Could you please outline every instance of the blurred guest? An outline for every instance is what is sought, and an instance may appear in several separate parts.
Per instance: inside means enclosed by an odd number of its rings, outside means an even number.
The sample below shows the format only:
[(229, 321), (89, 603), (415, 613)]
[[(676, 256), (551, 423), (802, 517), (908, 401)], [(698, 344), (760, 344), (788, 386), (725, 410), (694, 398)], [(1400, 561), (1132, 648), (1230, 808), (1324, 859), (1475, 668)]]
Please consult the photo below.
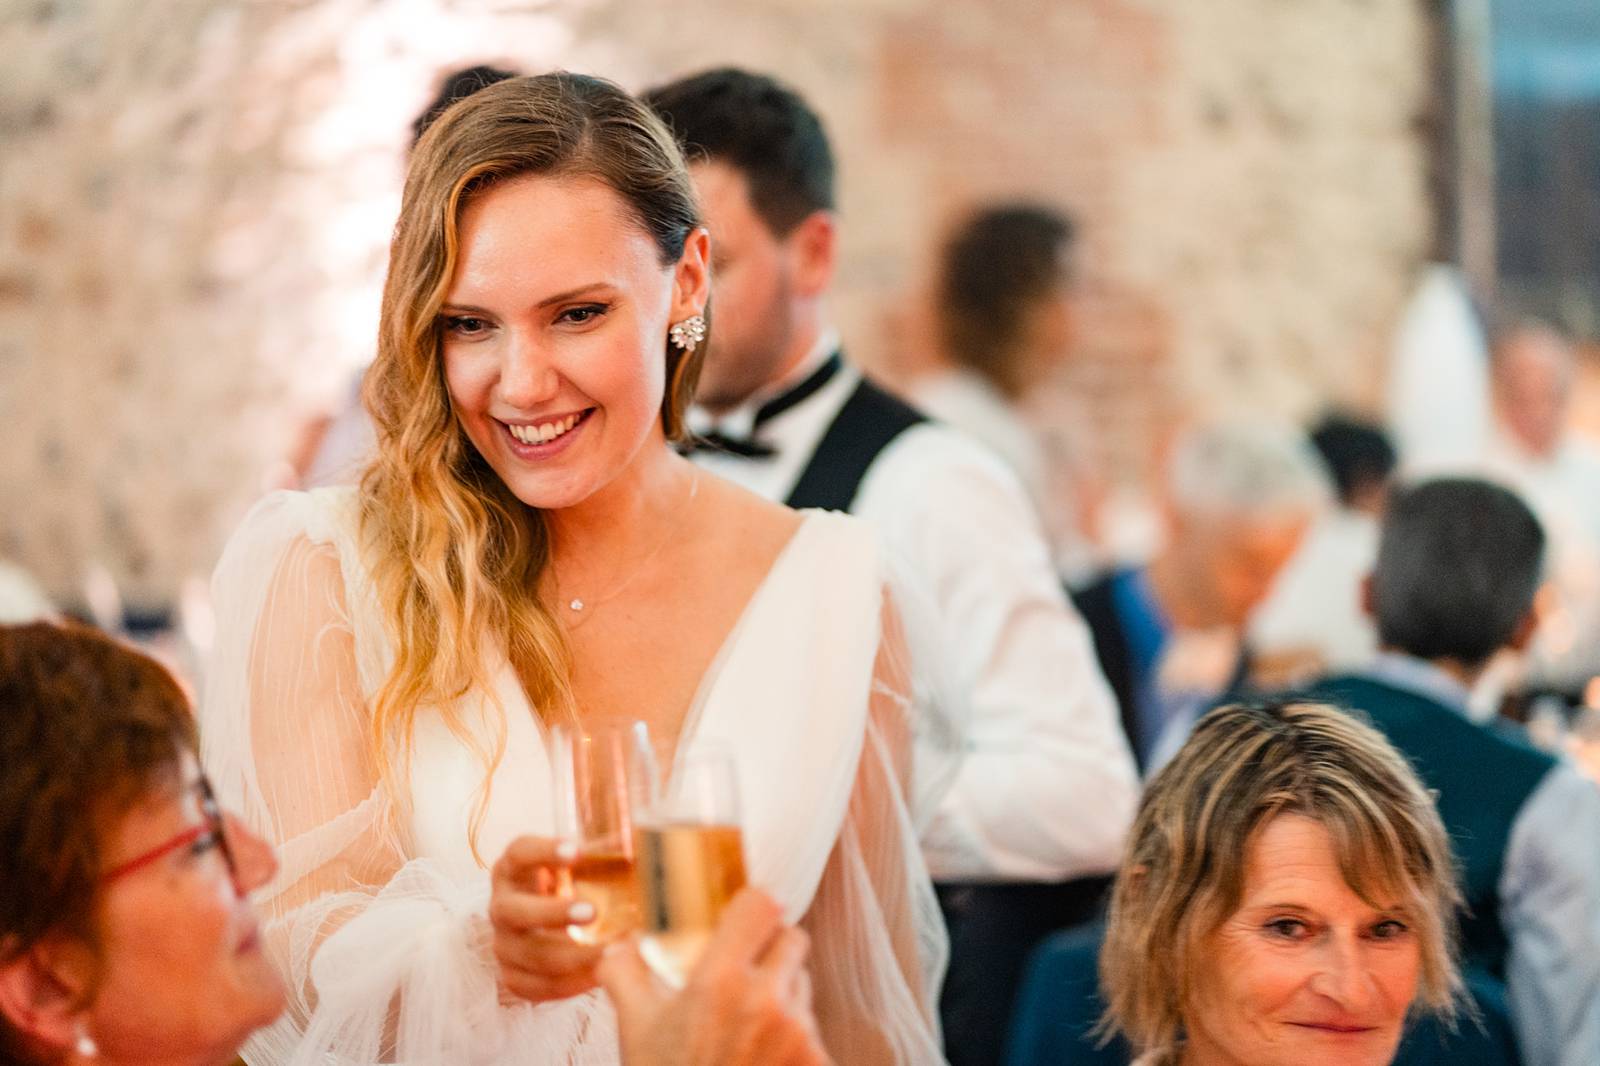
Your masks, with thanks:
[(1362, 586), (1371, 569), (1377, 551), (1378, 523), (1396, 463), (1395, 451), (1381, 427), (1340, 415), (1328, 415), (1309, 436), (1334, 482), (1338, 502), (1320, 515), (1250, 621), (1249, 642), (1259, 662), (1254, 676), (1259, 683), (1293, 683), (1331, 668), (1362, 665), (1376, 649), (1376, 631), (1363, 605)]
[[(364, 370), (353, 377), (336, 411), (330, 416), (314, 420), (307, 426), (297, 451), (304, 454), (292, 462), (299, 475), (296, 485), (305, 489), (355, 482), (370, 458), (376, 443), (375, 431), (361, 399)], [(454, 103), (488, 86), (516, 76), (515, 72), (486, 65), (477, 65), (449, 72), (444, 78), (435, 96), (413, 122), (410, 146), (413, 150), (426, 129)]]
[(1430, 797), (1400, 754), (1376, 731), (1332, 707), (1311, 703), (1223, 707), (1205, 716), (1176, 757), (1149, 783), (1116, 884), (1100, 967), (1108, 1006), (1106, 1027), (1128, 1037), (1144, 1066), (1272, 1066), (1324, 1064), (1383, 1066), (1394, 1058), (1409, 1013), (1451, 1014), (1461, 985), (1452, 950), (1457, 891), (1448, 839)]
[(1407, 756), (1434, 794), (1456, 850), (1468, 913), (1464, 926), (1465, 962), (1505, 984), (1515, 1029), (1526, 1066), (1575, 1066), (1600, 1062), (1600, 789), (1578, 771), (1502, 732), (1474, 725), (1467, 717), (1468, 694), (1495, 653), (1525, 648), (1535, 623), (1533, 609), (1546, 540), (1535, 517), (1516, 495), (1484, 481), (1450, 479), (1427, 482), (1399, 493), (1388, 508), (1367, 600), (1378, 626), (1382, 651), (1364, 670), (1324, 679), (1307, 696), (1360, 709)]
[(1074, 595), (1093, 632), (1097, 653), (1120, 703), (1124, 727), (1144, 767), (1155, 768), (1171, 755), (1201, 711), (1248, 680), (1248, 660), (1241, 642), (1247, 623), (1326, 501), (1327, 486), (1315, 456), (1300, 435), (1289, 428), (1259, 423), (1214, 423), (1182, 434), (1169, 460), (1162, 495), (1167, 527), (1164, 545), (1145, 567), (1111, 572)]
[(1070, 505), (1048, 498), (1045, 450), (1022, 409), (1029, 394), (1067, 358), (1074, 338), (1072, 257), (1075, 231), (1070, 219), (1055, 209), (1028, 204), (999, 204), (975, 211), (959, 225), (942, 247), (932, 301), (938, 344), (922, 353), (921, 366), (908, 384), (910, 401), (919, 409), (989, 446), (1015, 470), (1046, 523), (1053, 544), (1070, 533)]
[[(246, 895), (272, 878), (277, 866), (266, 843), (220, 811), (194, 757), (194, 724), (184, 694), (158, 663), (91, 630), (39, 625), (0, 628), (0, 879), (0, 1061), (10, 1066), (58, 1066), (91, 1062), (197, 1066), (231, 1061), (247, 1033), (278, 1015), (284, 995)], [(674, 995), (652, 980), (633, 946), (622, 944), (608, 954), (600, 975), (620, 1012), (624, 1064), (641, 1066), (826, 1066), (806, 992), (804, 934), (783, 924), (777, 903), (749, 888), (732, 901), (683, 992)]]
[(1572, 433), (1570, 418), (1577, 357), (1572, 342), (1553, 327), (1537, 322), (1522, 322), (1496, 338), (1492, 362), (1494, 410), (1497, 420), (1494, 451), (1505, 464), (1525, 469), (1530, 478), (1544, 479), (1554, 490), (1580, 499), (1596, 513), (1600, 513), (1600, 463), (1600, 447)]
[(1549, 570), (1553, 597), (1533, 651), (1533, 672), (1540, 682), (1576, 693), (1600, 667), (1600, 447), (1572, 431), (1570, 414), (1577, 358), (1571, 341), (1548, 325), (1524, 321), (1499, 335), (1493, 348), (1493, 388), (1496, 428), (1482, 468), (1517, 491), (1532, 507), (1550, 535)]
[(250, 1031), (271, 1021), (283, 1007), (283, 988), (266, 955), (247, 893), (267, 883), (276, 869), (269, 847), (236, 822), (225, 822), (195, 761), (195, 726), (185, 697), (174, 679), (156, 662), (92, 630), (37, 624), (0, 631), (0, 1061), (31, 1066), (65, 1062), (226, 1064)]
[[(914, 660), (945, 667), (951, 684), (922, 722), (922, 735), (955, 735), (964, 754), (958, 777), (935, 811), (924, 804), (923, 840), (932, 874), (940, 881), (953, 950), (944, 1003), (948, 1056), (958, 1064), (997, 1056), (1010, 996), (1037, 923), (1060, 924), (1093, 911), (1101, 883), (1078, 887), (1075, 880), (1110, 873), (1136, 799), (1137, 777), (1083, 626), (1063, 595), (1034, 509), (1015, 474), (987, 449), (890, 396), (848, 364), (826, 305), (838, 244), (832, 152), (819, 118), (797, 94), (766, 76), (721, 68), (665, 85), (646, 96), (686, 147), (712, 236), (717, 335), (703, 370), (690, 423), (704, 446), (693, 451), (695, 462), (766, 497), (797, 507), (841, 509), (872, 520), (930, 609), (907, 612)], [(1052, 882), (1024, 901), (998, 890), (956, 882)], [(989, 927), (991, 904), (1007, 915)]]

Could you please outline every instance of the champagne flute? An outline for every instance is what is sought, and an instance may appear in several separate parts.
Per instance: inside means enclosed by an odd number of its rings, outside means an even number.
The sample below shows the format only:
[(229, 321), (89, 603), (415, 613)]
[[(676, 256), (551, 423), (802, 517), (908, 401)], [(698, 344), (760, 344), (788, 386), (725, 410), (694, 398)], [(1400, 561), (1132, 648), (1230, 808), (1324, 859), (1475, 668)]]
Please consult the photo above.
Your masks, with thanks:
[(578, 856), (571, 869), (558, 875), (558, 891), (564, 896), (593, 904), (596, 916), (592, 922), (568, 926), (569, 935), (583, 943), (604, 944), (639, 928), (639, 906), (635, 867), (634, 812), (655, 776), (648, 727), (643, 721), (605, 719), (573, 726), (559, 725), (552, 730), (552, 775), (557, 833), (578, 845)]
[(637, 867), (642, 917), (641, 955), (663, 982), (680, 989), (712, 935), (723, 909), (746, 882), (736, 775), (731, 757), (723, 751), (703, 746), (684, 755), (670, 781), (641, 809), (635, 828)]

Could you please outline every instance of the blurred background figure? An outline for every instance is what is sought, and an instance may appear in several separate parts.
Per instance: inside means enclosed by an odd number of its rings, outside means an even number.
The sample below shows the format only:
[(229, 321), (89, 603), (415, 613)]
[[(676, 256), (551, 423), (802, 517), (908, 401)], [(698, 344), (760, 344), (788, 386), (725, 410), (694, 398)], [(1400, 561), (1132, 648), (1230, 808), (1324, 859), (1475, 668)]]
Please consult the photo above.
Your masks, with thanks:
[(1439, 479), (1399, 491), (1383, 520), (1377, 563), (1363, 597), (1377, 624), (1381, 651), (1361, 667), (1319, 681), (1304, 695), (1363, 712), (1414, 765), (1433, 794), (1452, 837), (1466, 909), (1463, 919), (1463, 956), (1486, 1014), (1510, 1017), (1525, 1066), (1573, 1066), (1600, 1061), (1600, 788), (1571, 765), (1530, 747), (1520, 730), (1501, 722), (1481, 728), (1470, 717), (1472, 693), (1497, 655), (1518, 655), (1526, 648), (1535, 626), (1534, 602), (1547, 541), (1533, 512), (1510, 490), (1476, 479)]
[(1363, 605), (1362, 588), (1377, 555), (1378, 527), (1396, 463), (1396, 454), (1385, 432), (1375, 424), (1340, 414), (1329, 414), (1311, 431), (1310, 438), (1336, 490), (1335, 503), (1320, 514), (1249, 624), (1249, 643), (1257, 658), (1255, 678), (1265, 688), (1306, 678), (1326, 668), (1359, 665), (1376, 650), (1376, 633)]
[(1576, 703), (1590, 678), (1600, 672), (1600, 445), (1575, 431), (1573, 417), (1577, 354), (1571, 340), (1549, 324), (1525, 319), (1498, 333), (1493, 347), (1492, 368), (1495, 428), (1481, 464), (1483, 470), (1516, 490), (1531, 505), (1550, 537), (1547, 568), (1550, 585), (1529, 667), (1531, 684), (1560, 691)]
[(1551, 325), (1525, 320), (1498, 336), (1493, 352), (1493, 391), (1496, 428), (1489, 450), (1490, 464), (1530, 495), (1540, 499), (1563, 500), (1576, 509), (1586, 531), (1600, 538), (1600, 444), (1576, 431), (1572, 422), (1577, 353), (1571, 340)]
[(1576, 485), (1591, 492), (1600, 486), (1600, 453), (1591, 445), (1584, 448), (1572, 439), (1569, 424), (1576, 356), (1571, 343), (1553, 327), (1531, 319), (1515, 325), (1496, 338), (1493, 353), (1493, 397), (1497, 431), (1494, 442), (1497, 454), (1562, 482), (1567, 489)]
[(1025, 410), (1031, 393), (1069, 358), (1075, 337), (1074, 298), (1074, 224), (1064, 212), (1040, 204), (1002, 203), (978, 209), (959, 222), (941, 248), (931, 301), (932, 345), (907, 353), (906, 397), (917, 408), (994, 449), (1018, 475), (1038, 509), (1056, 556), (1082, 557), (1086, 548), (1072, 501), (1053, 491), (1044, 448)]
[(1166, 542), (1146, 566), (1108, 572), (1073, 597), (1093, 633), (1098, 657), (1121, 707), (1124, 727), (1146, 772), (1168, 759), (1198, 714), (1218, 698), (1249, 684), (1250, 668), (1244, 638), (1248, 621), (1327, 503), (1327, 481), (1312, 450), (1294, 429), (1268, 422), (1230, 422), (1202, 426), (1180, 435), (1168, 464), (1163, 492)]

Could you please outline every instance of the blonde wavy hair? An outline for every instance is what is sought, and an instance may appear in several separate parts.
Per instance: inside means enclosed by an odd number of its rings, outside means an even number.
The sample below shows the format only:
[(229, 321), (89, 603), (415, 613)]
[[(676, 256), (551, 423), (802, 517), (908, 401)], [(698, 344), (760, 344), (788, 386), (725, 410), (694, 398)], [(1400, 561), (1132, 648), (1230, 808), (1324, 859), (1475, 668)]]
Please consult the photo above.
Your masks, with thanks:
[(1420, 1003), (1450, 1019), (1462, 992), (1455, 947), (1455, 919), (1461, 900), (1449, 840), (1432, 799), (1406, 761), (1378, 731), (1338, 708), (1314, 702), (1221, 707), (1204, 717), (1183, 749), (1151, 782), (1139, 809), (1112, 895), (1107, 938), (1100, 956), (1101, 980), (1108, 1006), (1099, 1031), (1124, 1033), (1140, 1052), (1172, 1048), (1179, 1038), (1198, 960), (1209, 938), (1243, 899), (1245, 866), (1254, 834), (1279, 814), (1298, 814), (1318, 822), (1330, 832), (1344, 880), (1365, 900), (1399, 897), (1421, 947)]
[[(649, 109), (609, 81), (567, 73), (510, 79), (485, 88), (449, 107), (423, 135), (411, 157), (384, 290), (377, 355), (364, 384), (364, 400), (376, 426), (377, 448), (359, 488), (361, 528), (379, 604), (395, 648), (395, 663), (372, 701), (372, 755), (391, 796), (404, 805), (414, 717), (424, 707), (441, 714), (450, 730), (483, 758), (486, 782), (504, 752), (503, 707), (494, 744), (484, 749), (455, 705), (472, 690), (494, 699), (490, 669), (496, 650), (506, 655), (536, 712), (546, 719), (571, 717), (570, 656), (562, 628), (537, 595), (551, 549), (543, 515), (519, 501), (476, 451), (453, 412), (442, 365), (440, 311), (457, 266), (461, 212), (472, 197), (490, 185), (526, 175), (595, 179), (615, 190), (656, 245), (664, 268), (680, 260), (688, 237), (701, 223), (692, 185), (675, 139)], [(668, 440), (680, 440), (706, 346), (686, 354), (662, 338), (667, 384), (660, 413)], [(487, 798), (482, 788), (471, 829), (474, 846)]]

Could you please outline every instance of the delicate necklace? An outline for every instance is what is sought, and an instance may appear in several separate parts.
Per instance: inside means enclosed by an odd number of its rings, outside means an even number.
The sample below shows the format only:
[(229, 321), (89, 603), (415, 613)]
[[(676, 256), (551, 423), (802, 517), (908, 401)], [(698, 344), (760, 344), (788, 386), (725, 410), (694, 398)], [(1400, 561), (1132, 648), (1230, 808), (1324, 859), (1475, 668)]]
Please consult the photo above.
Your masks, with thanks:
[(565, 604), (572, 613), (569, 626), (574, 628), (587, 617), (584, 613), (613, 599), (627, 588), (663, 550), (687, 520), (691, 504), (697, 496), (699, 471), (692, 471), (690, 486), (678, 520), (672, 524), (659, 541), (634, 567), (630, 573), (603, 596), (586, 598), (574, 596)]

